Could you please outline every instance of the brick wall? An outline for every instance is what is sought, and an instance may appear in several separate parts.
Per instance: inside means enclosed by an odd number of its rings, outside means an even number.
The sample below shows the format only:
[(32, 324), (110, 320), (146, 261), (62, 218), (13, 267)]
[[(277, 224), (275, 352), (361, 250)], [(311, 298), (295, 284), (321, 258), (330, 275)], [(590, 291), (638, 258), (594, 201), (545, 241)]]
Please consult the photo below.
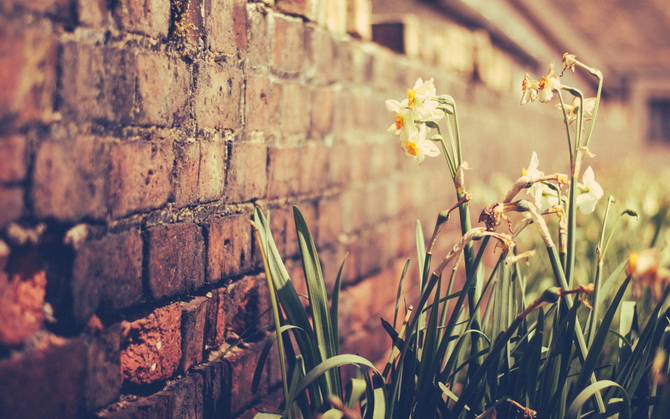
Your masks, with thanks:
[(375, 359), (382, 356), (388, 343), (380, 331), (378, 317), (389, 311), (405, 255), (413, 255), (415, 218), (429, 225), (438, 211), (454, 202), (443, 162), (431, 161), (419, 168), (401, 153), (394, 137), (384, 130), (392, 121), (383, 100), (400, 96), (419, 77), (435, 77), (439, 92), (453, 95), (462, 105), (462, 124), (467, 141), (466, 158), (476, 167), (488, 167), (493, 158), (515, 175), (534, 149), (550, 146), (528, 143), (527, 126), (542, 127), (552, 122), (543, 110), (524, 110), (534, 117), (519, 118), (518, 98), (507, 91), (490, 89), (464, 71), (440, 70), (438, 62), (397, 54), (370, 41), (370, 3), (360, 0), (346, 2), (319, 0), (283, 0), (256, 2), (241, 0), (4, 0), (0, 5), (0, 410), (7, 417), (208, 417), (249, 416), (263, 406), (277, 407), (278, 365), (273, 361), (257, 394), (250, 391), (251, 371), (264, 339), (258, 335), (219, 360), (215, 356), (247, 331), (270, 324), (267, 295), (255, 241), (248, 223), (256, 203), (271, 211), (276, 241), (292, 272), (300, 275), (290, 206), (298, 205), (307, 218), (320, 249), (329, 286), (347, 251), (346, 283), (342, 298), (344, 348)]

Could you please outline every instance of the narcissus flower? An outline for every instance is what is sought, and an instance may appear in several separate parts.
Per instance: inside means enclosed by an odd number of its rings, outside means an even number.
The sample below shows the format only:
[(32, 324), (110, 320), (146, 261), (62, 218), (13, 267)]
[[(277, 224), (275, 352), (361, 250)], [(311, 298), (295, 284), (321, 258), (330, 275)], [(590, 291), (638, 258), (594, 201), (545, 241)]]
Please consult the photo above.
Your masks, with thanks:
[(406, 138), (401, 137), (401, 146), (405, 154), (415, 159), (419, 164), (423, 162), (426, 156), (431, 157), (439, 156), (440, 152), (436, 144), (426, 138), (426, 127), (424, 124), (420, 124), (416, 133)]
[(595, 176), (592, 168), (589, 166), (585, 171), (582, 178), (582, 183), (578, 185), (578, 187), (581, 193), (576, 197), (576, 204), (582, 213), (589, 214), (593, 212), (596, 204), (603, 194), (603, 189), (595, 180)]
[[(544, 183), (542, 182), (537, 182), (527, 189), (527, 193), (534, 198), (534, 204), (539, 211), (550, 207), (559, 203), (559, 199), (558, 192), (554, 190)], [(539, 170), (539, 160), (535, 151), (533, 152), (528, 168), (522, 170), (522, 176), (526, 176), (530, 177), (534, 180), (543, 177), (544, 173)]]
[(417, 127), (415, 121), (416, 115), (416, 111), (413, 109), (406, 106), (406, 101), (400, 102), (393, 100), (387, 100), (386, 105), (388, 110), (395, 113), (395, 122), (389, 126), (388, 131), (393, 132), (397, 135), (409, 135), (417, 131)]
[(526, 103), (535, 101), (537, 97), (539, 86), (539, 82), (536, 80), (531, 80), (529, 75), (526, 73), (522, 82), (522, 92), (521, 105)]
[(437, 94), (434, 84), (434, 79), (432, 78), (424, 82), (422, 78), (418, 78), (413, 87), (413, 88), (407, 90), (407, 99), (402, 102), (406, 102), (407, 107), (415, 110), (418, 119), (436, 121), (440, 119), (444, 116), (444, 112), (438, 108), (439, 103), (436, 99)]

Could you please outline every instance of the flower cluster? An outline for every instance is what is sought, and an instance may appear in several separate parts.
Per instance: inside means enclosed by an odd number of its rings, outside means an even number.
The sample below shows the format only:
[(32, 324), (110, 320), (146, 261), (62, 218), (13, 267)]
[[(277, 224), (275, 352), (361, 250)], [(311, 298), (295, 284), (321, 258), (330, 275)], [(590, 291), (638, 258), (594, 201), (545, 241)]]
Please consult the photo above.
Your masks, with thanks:
[(539, 80), (531, 80), (530, 76), (526, 73), (522, 82), (522, 96), (521, 103), (522, 105), (528, 102), (534, 102), (539, 95), (539, 101), (543, 103), (549, 102), (553, 97), (554, 92), (561, 88), (561, 83), (557, 76), (554, 73), (554, 66), (553, 62), (550, 66), (548, 74)]
[(427, 138), (426, 122), (435, 122), (444, 117), (444, 112), (438, 107), (439, 103), (436, 99), (436, 90), (432, 79), (424, 81), (420, 77), (411, 89), (407, 90), (406, 98), (401, 101), (393, 100), (386, 100), (386, 106), (388, 110), (395, 113), (395, 122), (387, 129), (400, 137), (401, 146), (404, 152), (420, 163), (424, 160), (426, 156), (433, 157), (440, 155), (439, 147)]

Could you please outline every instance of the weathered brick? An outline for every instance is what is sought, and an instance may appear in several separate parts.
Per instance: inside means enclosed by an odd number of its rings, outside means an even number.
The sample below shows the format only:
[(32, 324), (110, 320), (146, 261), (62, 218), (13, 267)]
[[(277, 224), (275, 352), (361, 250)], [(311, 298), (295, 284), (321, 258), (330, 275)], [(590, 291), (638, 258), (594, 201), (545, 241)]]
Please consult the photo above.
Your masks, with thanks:
[(56, 142), (48, 141), (42, 143), (37, 150), (34, 167), (32, 195), (33, 205), (38, 216), (51, 216), (63, 220), (76, 220), (84, 217), (101, 218), (106, 214), (106, 191), (109, 166), (108, 156), (109, 150), (109, 142), (100, 138), (90, 137), (78, 137), (72, 140)]
[(334, 101), (332, 87), (323, 87), (314, 89), (311, 94), (311, 104), (312, 102), (310, 121), (310, 137), (314, 139), (321, 139), (332, 131), (334, 119)]
[(300, 152), (302, 156), (300, 170), (300, 176), (299, 189), (300, 193), (307, 193), (316, 192), (323, 189), (326, 183), (328, 168), (328, 162), (331, 158), (327, 153), (327, 149), (322, 143), (312, 142), (300, 148)]
[(148, 284), (152, 297), (157, 299), (177, 295), (188, 290), (195, 290), (204, 284), (204, 240), (199, 226), (192, 223), (177, 223), (179, 224), (163, 225), (149, 229), (148, 234), (149, 245), (148, 250)]
[(171, 145), (166, 141), (146, 141), (139, 140), (113, 144), (110, 152), (111, 166), (108, 201), (113, 216), (120, 217), (134, 212), (158, 208), (165, 204), (171, 192), (170, 174), (172, 170), (174, 158)]
[(147, 397), (133, 398), (111, 406), (107, 409), (95, 413), (95, 417), (111, 419), (137, 419), (160, 418), (166, 418), (171, 417), (174, 400), (172, 396), (163, 392), (159, 392)]
[(284, 144), (295, 143), (306, 136), (309, 130), (310, 120), (310, 110), (309, 106), (310, 92), (306, 86), (296, 83), (291, 83), (276, 84), (275, 89), (279, 91), (281, 95), (278, 112), (276, 116), (280, 117), (279, 125), (281, 137), (278, 139)]
[(85, 375), (84, 380), (84, 394), (87, 411), (103, 407), (116, 400), (119, 395), (122, 383), (120, 360), (121, 329), (118, 323), (105, 330), (96, 333), (88, 338)]
[(76, 9), (79, 22), (85, 26), (98, 27), (103, 27), (109, 25), (112, 21), (111, 11), (109, 8), (109, 2), (106, 0), (77, 0), (76, 5)]
[(249, 222), (250, 217), (247, 213), (211, 219), (208, 230), (208, 282), (215, 282), (226, 278), (244, 273), (251, 267), (252, 255), (252, 229)]
[(371, 22), (372, 8), (372, 4), (371, 0), (348, 0), (346, 25), (347, 33), (355, 37), (370, 41), (372, 28)]
[(331, 33), (342, 34), (346, 33), (347, 25), (347, 13), (348, 1), (330, 1), (326, 2), (327, 6), (327, 13), (326, 26)]
[(0, 186), (0, 228), (2, 228), (21, 217), (24, 207), (24, 189), (21, 187), (10, 187)]
[(297, 73), (301, 69), (304, 58), (304, 30), (302, 20), (278, 14), (274, 14), (274, 25), (272, 55), (272, 66), (275, 70), (288, 73)]
[(206, 25), (208, 32), (208, 37), (209, 47), (214, 51), (230, 55), (245, 52), (247, 44), (247, 29), (246, 0), (212, 0), (206, 3)]
[(238, 70), (218, 64), (202, 64), (199, 69), (194, 107), (197, 123), (202, 127), (220, 129), (240, 129), (242, 122), (242, 114), (240, 110), (242, 95), (242, 75)]
[(278, 11), (294, 15), (299, 15), (313, 21), (317, 19), (318, 6), (319, 0), (276, 0), (275, 4)]
[(26, 165), (27, 139), (22, 136), (17, 135), (0, 138), (0, 161), (4, 162), (0, 166), (0, 182), (17, 182), (23, 180), (27, 172)]
[(245, 120), (246, 129), (250, 131), (265, 131), (268, 127), (270, 116), (270, 106), (271, 85), (269, 79), (265, 76), (249, 74), (246, 79), (245, 103), (246, 107)]
[(83, 323), (99, 309), (106, 313), (114, 313), (119, 310), (129, 307), (138, 302), (142, 296), (142, 240), (138, 229), (106, 236), (99, 240), (90, 241), (84, 244), (74, 259), (72, 277), (72, 293), (75, 318)]
[(166, 388), (157, 394), (161, 395), (165, 395), (171, 399), (171, 417), (176, 418), (181, 418), (198, 419), (203, 417), (203, 377), (197, 374), (193, 374), (179, 379), (169, 384)]
[(120, 0), (118, 5), (115, 10), (115, 14), (118, 16), (122, 26), (126, 31), (141, 33), (153, 37), (162, 37), (167, 36), (170, 20), (170, 3), (159, 0)]
[(229, 395), (230, 405), (230, 414), (234, 417), (242, 412), (247, 406), (260, 399), (268, 392), (268, 384), (266, 380), (262, 380), (256, 392), (251, 392), (251, 386), (254, 369), (247, 367), (251, 364), (255, 364), (263, 345), (259, 342), (248, 349), (242, 350), (234, 350), (228, 353), (224, 359), (228, 364), (230, 377), (224, 388)]
[(246, 58), (246, 64), (252, 68), (269, 66), (272, 48), (272, 38), (269, 28), (269, 23), (271, 20), (271, 16), (263, 6), (257, 3), (247, 3), (247, 10), (248, 40), (248, 52)]
[(205, 339), (205, 350), (218, 349), (225, 341), (226, 324), (227, 324), (225, 305), (225, 300), (226, 288), (219, 288), (213, 290), (206, 295), (208, 300), (206, 316)]
[(45, 271), (25, 272), (10, 273), (0, 270), (0, 345), (20, 345), (31, 335), (41, 328), (45, 319), (44, 308), (47, 280)]
[(169, 378), (177, 371), (181, 358), (181, 347), (182, 339), (180, 331), (181, 321), (181, 308), (177, 302), (170, 305), (158, 308), (145, 317), (122, 324), (123, 334), (120, 359), (123, 377), (125, 382), (136, 384), (147, 384)]
[(180, 364), (180, 371), (184, 373), (188, 371), (192, 365), (201, 363), (203, 359), (205, 329), (207, 317), (207, 311), (209, 304), (209, 299), (205, 297), (195, 297), (192, 301), (181, 303), (182, 311), (182, 322), (181, 326), (182, 340), (182, 358)]
[(267, 172), (266, 168), (267, 154), (267, 145), (258, 143), (231, 143), (229, 155), (229, 167), (227, 172), (225, 198), (227, 202), (245, 202), (257, 199), (261, 199), (265, 197), (267, 185)]
[(70, 2), (67, 0), (6, 0), (0, 5), (0, 9), (10, 10), (19, 8), (25, 10), (53, 15), (60, 18), (69, 18), (71, 13), (70, 6)]
[(129, 122), (135, 103), (135, 94), (137, 81), (135, 59), (131, 52), (107, 47), (90, 45), (77, 42), (68, 42), (63, 45), (60, 59), (62, 71), (59, 92), (61, 101), (59, 109), (64, 116), (71, 117), (81, 121), (92, 120), (122, 121)]
[(227, 369), (224, 369), (224, 364), (221, 360), (198, 365), (193, 368), (193, 375), (198, 375), (202, 377), (203, 383), (203, 418), (213, 418), (228, 417), (230, 393), (224, 390), (224, 382), (228, 379), (229, 373)]
[(268, 147), (268, 190), (267, 195), (269, 198), (282, 197), (287, 197), (296, 193), (299, 185), (299, 172), (295, 169), (300, 166), (301, 150), (297, 147)]
[(83, 342), (79, 339), (68, 340), (56, 337), (46, 337), (39, 343), (34, 351), (19, 354), (14, 357), (0, 360), (0, 409), (4, 418), (11, 419), (15, 418), (74, 417), (80, 416), (80, 405), (82, 394), (82, 377), (84, 369), (85, 351)]
[(221, 198), (224, 191), (226, 143), (221, 138), (210, 141), (193, 141), (175, 146), (175, 172), (174, 176), (175, 190), (175, 204), (180, 207), (201, 202), (208, 202)]
[(336, 195), (320, 199), (318, 203), (318, 209), (317, 226), (319, 233), (319, 244), (323, 246), (327, 244), (337, 243), (339, 236), (342, 232), (342, 207), (341, 196)]
[(140, 124), (167, 126), (178, 124), (188, 115), (189, 85), (190, 75), (189, 68), (182, 60), (157, 53), (141, 53), (136, 56), (138, 101), (139, 113), (137, 120)]
[(22, 23), (16, 23), (0, 25), (0, 84), (0, 115), (4, 119), (15, 120), (18, 126), (30, 121), (51, 121), (53, 112), (53, 98), (55, 89), (56, 71), (56, 45), (50, 27), (27, 26)]
[(335, 42), (331, 33), (322, 27), (314, 26), (307, 26), (305, 39), (306, 67), (305, 73), (315, 80), (331, 82), (336, 80), (341, 77), (339, 65), (335, 47)]
[(263, 306), (263, 296), (261, 287), (267, 287), (263, 282), (259, 281), (257, 277), (248, 276), (231, 284), (224, 295), (225, 302), (224, 306), (226, 319), (226, 339), (230, 338), (235, 339), (239, 337), (247, 335), (251, 332), (261, 327), (269, 326), (269, 318), (261, 316), (268, 306)]

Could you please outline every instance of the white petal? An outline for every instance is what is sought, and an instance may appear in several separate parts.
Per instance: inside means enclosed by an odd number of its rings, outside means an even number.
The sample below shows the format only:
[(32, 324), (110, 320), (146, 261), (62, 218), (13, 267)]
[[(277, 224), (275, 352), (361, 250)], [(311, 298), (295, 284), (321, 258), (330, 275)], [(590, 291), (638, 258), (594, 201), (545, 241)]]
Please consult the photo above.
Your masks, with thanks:
[(386, 106), (389, 111), (399, 113), (403, 107), (402, 108), (401, 103), (396, 100), (386, 100)]

